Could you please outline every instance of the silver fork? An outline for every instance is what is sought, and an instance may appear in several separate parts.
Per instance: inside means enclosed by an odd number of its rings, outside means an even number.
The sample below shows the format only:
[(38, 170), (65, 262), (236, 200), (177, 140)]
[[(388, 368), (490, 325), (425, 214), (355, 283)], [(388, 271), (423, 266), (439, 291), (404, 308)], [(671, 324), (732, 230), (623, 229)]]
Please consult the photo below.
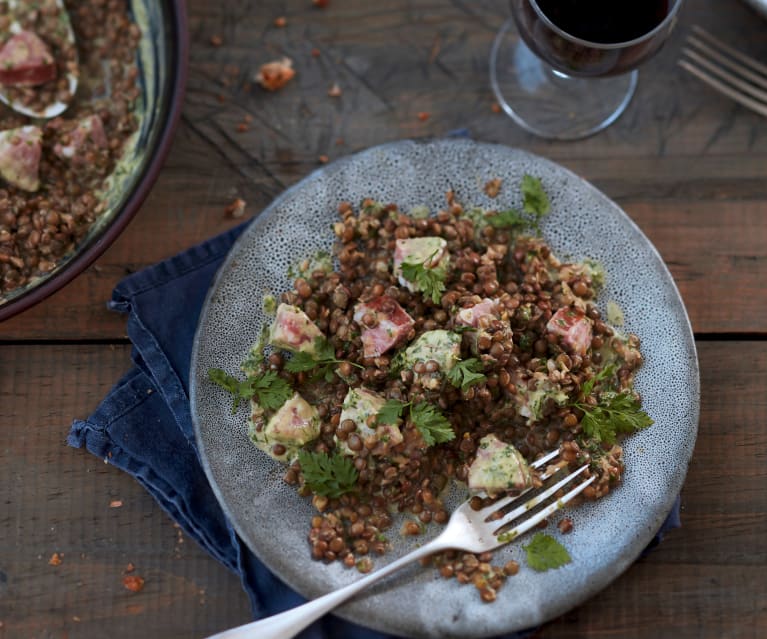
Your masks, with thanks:
[(689, 35), (678, 64), (683, 68), (716, 90), (757, 113), (767, 117), (767, 65), (761, 63), (726, 44), (696, 25), (692, 27), (693, 35)]
[[(505, 497), (480, 510), (473, 510), (468, 500), (454, 511), (444, 530), (436, 538), (408, 554), (359, 580), (298, 607), (273, 616), (213, 635), (207, 639), (286, 639), (295, 635), (312, 622), (364, 589), (409, 563), (443, 550), (455, 549), (478, 553), (492, 550), (509, 542), (531, 529), (570, 501), (595, 480), (594, 475), (569, 488), (564, 495), (559, 494), (586, 470), (589, 465), (584, 465), (563, 477), (562, 464), (549, 464), (541, 476), (543, 485), (532, 498), (515, 507), (515, 502), (521, 501), (521, 497), (533, 489), (529, 489), (518, 495)], [(542, 468), (559, 455), (556, 449), (531, 464), (536, 469)], [(507, 529), (510, 523), (529, 513), (534, 513), (511, 529)]]

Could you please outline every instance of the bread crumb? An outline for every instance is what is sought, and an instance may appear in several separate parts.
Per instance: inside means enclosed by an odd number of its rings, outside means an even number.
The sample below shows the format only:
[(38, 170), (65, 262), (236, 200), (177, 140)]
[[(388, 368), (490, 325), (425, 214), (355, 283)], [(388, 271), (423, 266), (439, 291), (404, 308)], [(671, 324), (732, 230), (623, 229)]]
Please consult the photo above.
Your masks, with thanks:
[(496, 198), (500, 192), (502, 185), (502, 180), (499, 178), (493, 178), (487, 182), (484, 186), (484, 190), (487, 195), (491, 198)]
[(210, 44), (215, 47), (220, 47), (223, 43), (223, 39), (220, 35), (216, 34), (211, 36), (210, 40)]
[(334, 83), (330, 88), (328, 91), (328, 96), (333, 97), (339, 97), (342, 95), (342, 91), (338, 83)]
[(61, 564), (62, 562), (63, 554), (59, 554), (58, 552), (54, 552), (48, 561), (48, 564), (52, 566), (57, 566)]
[(130, 573), (134, 571), (135, 569), (135, 565), (131, 562), (129, 562), (126, 566), (124, 570), (125, 573)]
[(287, 24), (287, 19), (283, 16), (279, 16), (281, 17), (277, 17), (274, 21), (274, 26), (280, 28), (284, 28)]
[(119, 508), (123, 506), (123, 504), (122, 500), (114, 500), (110, 501), (109, 506), (111, 508)]
[(238, 218), (243, 217), (245, 210), (246, 205), (246, 201), (240, 198), (237, 198), (230, 204), (225, 208), (224, 213), (229, 216), (233, 218)]
[(420, 121), (424, 122), (428, 120), (430, 118), (431, 114), (428, 112), (417, 112), (417, 117)]
[(329, 157), (326, 155), (320, 155), (318, 159), (320, 163), (325, 164), (329, 162)]
[(262, 65), (254, 79), (264, 88), (269, 91), (275, 91), (280, 89), (286, 85), (295, 75), (295, 71), (292, 67), (292, 60), (286, 57), (280, 60), (272, 61)]
[(128, 575), (123, 577), (122, 581), (124, 587), (132, 592), (140, 592), (144, 587), (145, 582), (143, 578), (135, 575)]
[(497, 102), (493, 102), (491, 106), (491, 110), (495, 113), (500, 113), (501, 111), (501, 107), (499, 103)]

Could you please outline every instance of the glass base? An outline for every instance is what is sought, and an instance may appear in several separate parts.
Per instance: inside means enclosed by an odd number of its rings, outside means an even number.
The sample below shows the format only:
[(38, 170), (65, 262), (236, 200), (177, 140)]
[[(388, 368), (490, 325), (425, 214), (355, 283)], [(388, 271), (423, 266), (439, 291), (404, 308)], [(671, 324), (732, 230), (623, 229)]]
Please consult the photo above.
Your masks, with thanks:
[(501, 107), (512, 119), (529, 132), (545, 138), (561, 140), (572, 140), (584, 138), (601, 130), (613, 123), (623, 112), (634, 94), (638, 74), (636, 70), (623, 75), (604, 78), (583, 78), (569, 76), (554, 69), (537, 57), (526, 45), (517, 32), (513, 19), (509, 19), (504, 25), (495, 39), (490, 58), (490, 76), (492, 88)]

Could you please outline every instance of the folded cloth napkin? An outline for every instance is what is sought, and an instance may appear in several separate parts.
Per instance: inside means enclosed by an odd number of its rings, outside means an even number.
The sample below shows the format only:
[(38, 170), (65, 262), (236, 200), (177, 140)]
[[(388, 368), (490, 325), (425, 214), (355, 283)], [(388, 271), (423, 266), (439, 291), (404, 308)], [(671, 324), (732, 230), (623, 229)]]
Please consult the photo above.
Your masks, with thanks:
[[(109, 308), (128, 314), (127, 332), (132, 344), (133, 368), (118, 382), (88, 420), (74, 420), (67, 442), (74, 447), (85, 447), (92, 453), (135, 477), (184, 531), (212, 556), (238, 575), (250, 600), (255, 618), (265, 617), (302, 604), (304, 599), (281, 582), (252, 554), (235, 532), (216, 499), (198, 458), (188, 394), (191, 350), (198, 319), (209, 285), (228, 250), (245, 227), (245, 223), (165, 261), (129, 276), (115, 287)], [(300, 636), (304, 639), (386, 639), (385, 635), (329, 615), (307, 628)], [(679, 499), (677, 503), (650, 547), (658, 543), (664, 531), (679, 526)], [(527, 633), (513, 635), (518, 639)]]

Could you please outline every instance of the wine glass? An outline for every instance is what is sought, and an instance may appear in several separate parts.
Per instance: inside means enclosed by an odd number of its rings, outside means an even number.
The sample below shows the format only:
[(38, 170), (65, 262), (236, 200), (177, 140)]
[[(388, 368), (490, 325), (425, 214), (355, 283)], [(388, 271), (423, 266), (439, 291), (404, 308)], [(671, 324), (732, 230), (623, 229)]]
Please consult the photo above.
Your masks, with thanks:
[(512, 17), (504, 24), (493, 44), (490, 63), (490, 76), (493, 90), (502, 109), (523, 128), (541, 137), (562, 140), (579, 139), (598, 132), (616, 120), (630, 102), (637, 84), (637, 67), (661, 48), (673, 29), (682, 0), (628, 0), (622, 3), (611, 0), (511, 0)]

